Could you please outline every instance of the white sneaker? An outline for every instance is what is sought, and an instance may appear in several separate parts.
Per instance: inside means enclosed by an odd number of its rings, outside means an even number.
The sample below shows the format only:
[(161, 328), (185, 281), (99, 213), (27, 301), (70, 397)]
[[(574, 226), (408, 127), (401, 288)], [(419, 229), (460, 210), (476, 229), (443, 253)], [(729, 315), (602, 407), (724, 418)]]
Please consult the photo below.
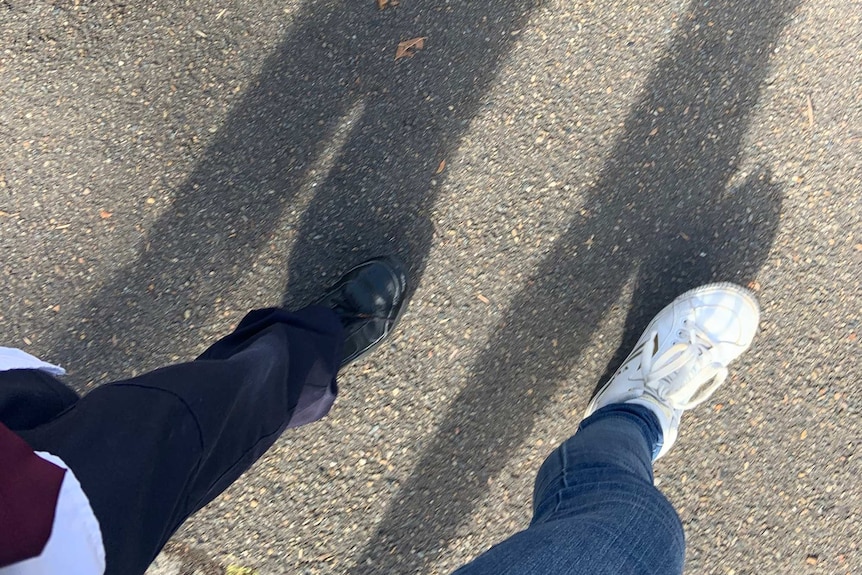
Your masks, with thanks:
[(725, 380), (728, 374), (727, 366), (750, 347), (759, 323), (759, 304), (750, 290), (728, 283), (715, 283), (691, 290), (678, 297), (655, 316), (628, 357), (613, 377), (602, 387), (589, 404), (585, 418), (602, 407), (616, 403), (632, 403), (644, 405), (656, 412), (664, 434), (663, 446), (655, 459), (667, 453), (676, 440), (683, 411), (706, 401)]

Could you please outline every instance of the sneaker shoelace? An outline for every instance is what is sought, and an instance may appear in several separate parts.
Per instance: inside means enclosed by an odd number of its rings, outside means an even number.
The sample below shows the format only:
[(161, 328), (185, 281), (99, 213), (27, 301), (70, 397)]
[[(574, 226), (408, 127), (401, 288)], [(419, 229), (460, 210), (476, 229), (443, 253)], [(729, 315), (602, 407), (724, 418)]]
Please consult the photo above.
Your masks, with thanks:
[[(644, 382), (645, 390), (676, 410), (685, 410), (696, 406), (707, 400), (726, 379), (728, 374), (727, 368), (712, 359), (713, 343), (708, 336), (694, 321), (693, 316), (684, 320), (675, 343), (664, 352), (656, 356), (646, 352), (642, 353), (640, 372)], [(658, 332), (652, 332), (649, 339), (657, 342)]]

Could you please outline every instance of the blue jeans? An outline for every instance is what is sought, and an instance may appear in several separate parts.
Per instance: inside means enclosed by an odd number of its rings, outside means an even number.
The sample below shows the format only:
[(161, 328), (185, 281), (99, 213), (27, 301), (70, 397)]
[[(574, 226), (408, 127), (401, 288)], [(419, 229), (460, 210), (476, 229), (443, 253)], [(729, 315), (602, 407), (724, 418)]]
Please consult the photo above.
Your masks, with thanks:
[(561, 445), (546, 459), (537, 476), (534, 493), (534, 516), (529, 528), (496, 545), (472, 562), (458, 570), (454, 575), (671, 575), (683, 573), (685, 543), (682, 525), (673, 507), (653, 484), (652, 460), (662, 446), (662, 433), (655, 415), (645, 406), (626, 404), (613, 404), (601, 409), (582, 422), (576, 434)]

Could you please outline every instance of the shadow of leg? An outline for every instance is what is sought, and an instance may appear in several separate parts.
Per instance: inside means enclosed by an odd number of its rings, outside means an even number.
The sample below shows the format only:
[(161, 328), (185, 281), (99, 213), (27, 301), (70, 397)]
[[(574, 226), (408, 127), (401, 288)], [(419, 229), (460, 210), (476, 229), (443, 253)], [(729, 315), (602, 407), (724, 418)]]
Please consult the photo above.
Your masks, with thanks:
[[(420, 571), (439, 556), (461, 524), (469, 518), (488, 483), (507, 464), (507, 455), (520, 445), (572, 366), (578, 364), (604, 314), (619, 297), (626, 282), (641, 270), (665, 267), (681, 276), (666, 291), (698, 283), (715, 269), (731, 279), (747, 274), (761, 262), (748, 246), (757, 245), (758, 254), (766, 254), (779, 217), (775, 209), (763, 211), (766, 232), (757, 237), (748, 234), (754, 228), (722, 229), (721, 222), (739, 221), (722, 212), (745, 204), (725, 203), (724, 194), (737, 166), (740, 149), (765, 76), (772, 45), (799, 1), (787, 0), (754, 5), (726, 1), (696, 3), (646, 83), (642, 99), (634, 107), (595, 187), (588, 191), (585, 204), (593, 215), (583, 223), (573, 223), (551, 250), (527, 285), (513, 298), (507, 321), (492, 333), (487, 351), (477, 358), (472, 377), (458, 395), (414, 471), (390, 505), (380, 527), (351, 571), (355, 574)], [(683, 254), (675, 253), (680, 232), (694, 223), (701, 232), (694, 232), (702, 245), (706, 233), (714, 243), (716, 230), (721, 250), (706, 263), (688, 247)], [(643, 279), (644, 288), (658, 293), (659, 273)], [(761, 201), (775, 201), (778, 192), (767, 189)], [(676, 266), (679, 258), (689, 259), (690, 266)], [(740, 250), (753, 258), (737, 257)]]

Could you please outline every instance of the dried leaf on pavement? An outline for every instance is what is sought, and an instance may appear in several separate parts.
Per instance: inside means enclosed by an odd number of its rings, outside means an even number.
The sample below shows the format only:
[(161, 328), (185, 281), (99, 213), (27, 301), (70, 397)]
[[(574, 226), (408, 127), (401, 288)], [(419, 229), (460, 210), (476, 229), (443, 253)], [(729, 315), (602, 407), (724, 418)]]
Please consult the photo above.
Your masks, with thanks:
[(400, 42), (397, 47), (395, 59), (397, 60), (404, 57), (412, 57), (415, 53), (415, 52), (424, 48), (424, 42), (428, 37), (418, 37), (410, 40)]

